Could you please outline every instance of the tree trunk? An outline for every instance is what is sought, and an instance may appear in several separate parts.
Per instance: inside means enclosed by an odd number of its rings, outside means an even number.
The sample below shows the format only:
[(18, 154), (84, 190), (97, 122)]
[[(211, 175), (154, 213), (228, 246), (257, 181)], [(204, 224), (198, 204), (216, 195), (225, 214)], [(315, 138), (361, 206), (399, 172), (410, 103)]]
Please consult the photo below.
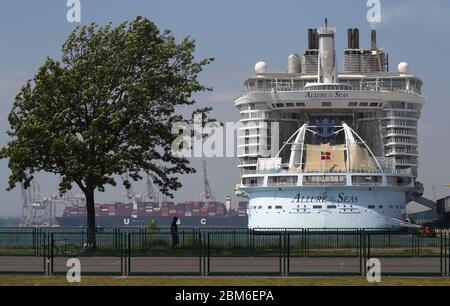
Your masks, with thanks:
[(95, 207), (94, 194), (94, 190), (88, 190), (85, 194), (86, 199), (87, 217), (87, 241), (86, 250), (89, 251), (94, 251), (96, 248), (96, 236)]

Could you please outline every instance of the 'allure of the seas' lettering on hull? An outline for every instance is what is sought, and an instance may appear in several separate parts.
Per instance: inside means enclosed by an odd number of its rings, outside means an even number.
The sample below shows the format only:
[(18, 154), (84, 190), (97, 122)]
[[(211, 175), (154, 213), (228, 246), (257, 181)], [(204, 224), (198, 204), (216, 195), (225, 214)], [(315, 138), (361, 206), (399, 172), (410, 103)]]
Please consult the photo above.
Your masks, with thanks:
[[(324, 195), (322, 196), (307, 196), (303, 195), (299, 192), (290, 203), (323, 203), (327, 201), (328, 201), (329, 197)], [(359, 200), (357, 195), (347, 195), (344, 193), (339, 193), (338, 195), (338, 199), (335, 201), (338, 203), (358, 203)]]

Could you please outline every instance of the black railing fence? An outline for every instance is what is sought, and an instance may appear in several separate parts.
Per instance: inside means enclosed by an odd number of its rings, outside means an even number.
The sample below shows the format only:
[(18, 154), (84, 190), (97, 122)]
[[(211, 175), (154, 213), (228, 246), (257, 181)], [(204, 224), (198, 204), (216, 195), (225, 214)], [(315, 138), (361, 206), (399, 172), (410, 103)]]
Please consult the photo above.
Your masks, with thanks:
[(169, 227), (151, 230), (140, 228), (113, 228), (97, 229), (95, 236), (95, 247), (88, 243), (88, 234), (86, 230), (65, 228), (0, 228), (0, 273), (66, 274), (70, 267), (66, 266), (68, 259), (76, 258), (80, 261), (82, 274), (151, 275), (350, 275), (366, 275), (368, 259), (375, 258), (380, 261), (382, 275), (422, 275), (449, 276), (449, 257), (450, 252), (449, 233), (445, 231), (358, 229), (308, 229), (265, 229), (251, 230), (243, 228), (192, 228), (180, 229), (176, 235), (171, 234)]

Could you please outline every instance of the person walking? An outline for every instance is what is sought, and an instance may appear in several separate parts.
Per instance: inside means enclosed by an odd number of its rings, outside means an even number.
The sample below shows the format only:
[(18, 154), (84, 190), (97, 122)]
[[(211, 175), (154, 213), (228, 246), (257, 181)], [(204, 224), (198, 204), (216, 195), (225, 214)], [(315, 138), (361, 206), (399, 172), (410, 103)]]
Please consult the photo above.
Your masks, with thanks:
[(178, 230), (178, 224), (177, 226), (178, 217), (174, 217), (173, 220), (172, 224), (171, 222), (171, 226), (172, 244), (172, 248), (175, 248), (177, 244), (178, 246), (179, 241)]

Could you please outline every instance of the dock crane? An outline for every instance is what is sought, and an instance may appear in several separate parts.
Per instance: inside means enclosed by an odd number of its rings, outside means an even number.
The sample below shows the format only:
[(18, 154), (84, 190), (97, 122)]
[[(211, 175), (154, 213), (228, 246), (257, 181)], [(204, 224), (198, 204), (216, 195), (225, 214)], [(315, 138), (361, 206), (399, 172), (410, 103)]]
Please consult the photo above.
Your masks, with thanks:
[(212, 190), (209, 183), (207, 176), (207, 171), (206, 160), (203, 160), (203, 188), (200, 197), (200, 201), (203, 202), (215, 202), (215, 194)]
[(151, 176), (147, 173), (146, 176), (146, 189), (144, 199), (145, 197), (147, 198), (152, 202), (159, 202), (159, 198), (158, 194), (155, 190), (153, 185), (152, 182)]
[[(125, 188), (124, 192), (122, 194), (122, 198), (126, 197), (127, 199), (132, 201), (132, 211), (131, 218), (133, 219), (137, 219), (138, 215), (138, 202), (141, 198), (142, 200), (142, 195), (140, 194), (135, 193), (132, 187), (131, 185), (129, 188)], [(123, 181), (128, 181), (129, 183), (129, 176), (127, 171), (125, 174), (121, 176)], [(121, 202), (125, 203), (124, 198)]]

